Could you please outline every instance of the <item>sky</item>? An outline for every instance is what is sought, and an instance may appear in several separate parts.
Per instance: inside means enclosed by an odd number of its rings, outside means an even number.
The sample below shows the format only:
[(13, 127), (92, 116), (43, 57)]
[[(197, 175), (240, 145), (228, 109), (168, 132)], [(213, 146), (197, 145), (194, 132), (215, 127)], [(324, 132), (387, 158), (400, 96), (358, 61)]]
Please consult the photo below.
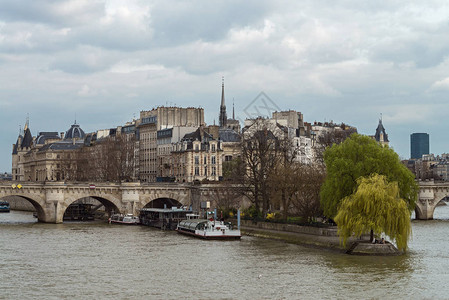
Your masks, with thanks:
[(66, 131), (76, 121), (85, 132), (116, 127), (139, 117), (139, 112), (161, 106), (204, 107), (207, 124), (218, 123), (222, 76), (225, 81), (225, 95), (229, 118), (234, 101), (236, 118), (243, 120), (254, 111), (259, 112), (261, 91), (270, 104), (269, 109), (302, 111), (305, 122), (324, 121), (342, 122), (357, 127), (359, 133), (373, 135), (381, 117), (392, 147), (403, 159), (410, 158), (410, 134), (416, 132), (430, 133), (430, 151), (436, 154), (449, 152), (449, 132), (445, 124), (449, 114), (449, 1), (437, 0), (420, 1), (298, 0), (157, 1), (33, 0), (0, 0), (0, 172), (11, 172), (11, 149), (28, 117), (33, 136), (42, 131)]

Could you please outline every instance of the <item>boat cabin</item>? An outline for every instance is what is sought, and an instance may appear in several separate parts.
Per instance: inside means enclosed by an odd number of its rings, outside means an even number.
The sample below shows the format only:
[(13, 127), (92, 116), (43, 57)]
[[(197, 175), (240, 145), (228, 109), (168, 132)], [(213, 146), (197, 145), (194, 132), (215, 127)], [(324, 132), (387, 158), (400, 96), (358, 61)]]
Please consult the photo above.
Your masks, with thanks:
[(179, 222), (186, 219), (188, 214), (192, 214), (192, 210), (188, 210), (183, 208), (171, 207), (173, 208), (144, 208), (140, 210), (140, 214), (139, 216), (141, 224), (154, 227), (160, 228), (164, 230), (175, 230)]

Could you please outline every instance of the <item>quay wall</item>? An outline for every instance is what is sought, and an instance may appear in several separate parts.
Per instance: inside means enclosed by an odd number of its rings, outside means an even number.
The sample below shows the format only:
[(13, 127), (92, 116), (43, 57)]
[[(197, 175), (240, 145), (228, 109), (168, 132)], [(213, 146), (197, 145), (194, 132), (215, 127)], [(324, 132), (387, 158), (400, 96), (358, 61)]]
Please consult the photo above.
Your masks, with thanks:
[(308, 226), (303, 226), (291, 224), (287, 224), (266, 222), (255, 222), (251, 220), (241, 220), (241, 232), (246, 235), (259, 237), (279, 240), (300, 245), (317, 248), (323, 248), (345, 253), (351, 250), (352, 245), (357, 242), (369, 240), (369, 236), (362, 236), (360, 239), (352, 237), (348, 239), (345, 248), (340, 242), (337, 232), (336, 226), (324, 228)]

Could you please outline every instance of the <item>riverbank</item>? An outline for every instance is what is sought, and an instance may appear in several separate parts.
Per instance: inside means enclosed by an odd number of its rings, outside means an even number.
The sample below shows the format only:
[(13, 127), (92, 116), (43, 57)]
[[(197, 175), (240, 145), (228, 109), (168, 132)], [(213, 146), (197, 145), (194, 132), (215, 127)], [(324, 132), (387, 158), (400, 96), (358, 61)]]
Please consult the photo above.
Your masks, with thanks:
[(251, 220), (241, 220), (241, 232), (246, 235), (277, 240), (309, 247), (324, 249), (335, 251), (342, 253), (361, 255), (400, 255), (401, 253), (391, 243), (383, 244), (373, 244), (369, 243), (369, 236), (367, 235), (357, 238), (352, 237), (348, 239), (346, 246), (341, 245), (336, 226), (324, 227), (303, 226), (291, 224), (287, 224), (266, 222), (255, 222)]

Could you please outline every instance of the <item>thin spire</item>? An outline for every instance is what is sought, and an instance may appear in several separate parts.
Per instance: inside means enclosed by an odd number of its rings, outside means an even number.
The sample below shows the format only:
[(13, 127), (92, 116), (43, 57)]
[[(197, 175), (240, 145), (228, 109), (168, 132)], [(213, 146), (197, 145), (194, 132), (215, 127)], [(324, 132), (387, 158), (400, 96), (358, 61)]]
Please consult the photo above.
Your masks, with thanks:
[(221, 102), (221, 106), (224, 106), (225, 108), (225, 104), (224, 89), (224, 76), (222, 76), (222, 93)]
[(26, 123), (24, 129), (25, 132), (28, 128), (29, 126), (29, 113), (27, 113)]
[(224, 89), (224, 75), (222, 78), (222, 93), (220, 110), (219, 119), (219, 124), (220, 128), (225, 128), (227, 124), (227, 118), (225, 102)]

